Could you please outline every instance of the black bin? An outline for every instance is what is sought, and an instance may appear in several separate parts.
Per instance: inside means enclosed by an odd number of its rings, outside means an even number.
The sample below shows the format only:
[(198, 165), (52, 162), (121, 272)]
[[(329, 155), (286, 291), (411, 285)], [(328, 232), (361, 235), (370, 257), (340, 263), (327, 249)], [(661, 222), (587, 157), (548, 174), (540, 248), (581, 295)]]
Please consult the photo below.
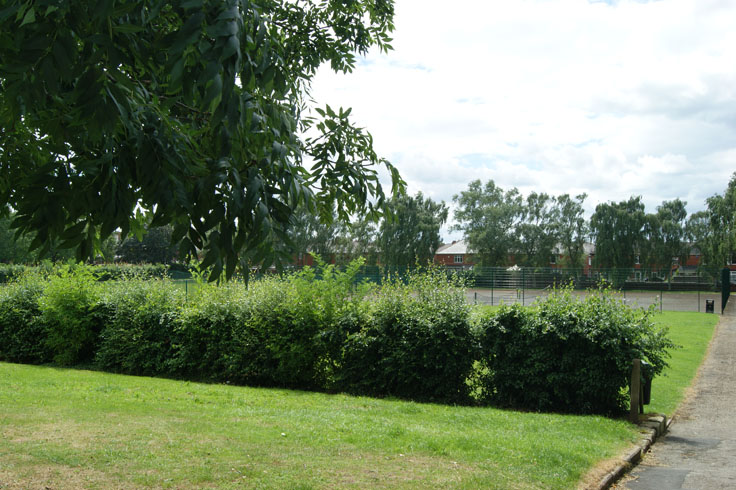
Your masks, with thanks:
[(706, 299), (705, 304), (706, 304), (705, 308), (705, 312), (708, 313), (714, 313), (714, 300), (712, 299)]
[(651, 369), (651, 365), (643, 360), (641, 363), (642, 392), (642, 399), (641, 404), (646, 405), (650, 404), (651, 398), (651, 392), (653, 375)]

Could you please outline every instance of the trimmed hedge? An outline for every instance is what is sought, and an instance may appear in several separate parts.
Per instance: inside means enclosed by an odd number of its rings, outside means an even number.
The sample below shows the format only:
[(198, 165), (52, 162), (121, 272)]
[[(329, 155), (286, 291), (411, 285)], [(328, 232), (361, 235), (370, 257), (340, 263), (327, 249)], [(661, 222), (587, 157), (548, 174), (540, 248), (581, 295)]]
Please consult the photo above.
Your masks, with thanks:
[(630, 382), (631, 359), (646, 359), (651, 365), (651, 375), (659, 374), (666, 366), (667, 350), (676, 347), (666, 336), (667, 328), (654, 326), (650, 311), (629, 308), (607, 290), (592, 291), (583, 299), (574, 297), (569, 289), (556, 292), (530, 309), (516, 305), (503, 307), (495, 314), (481, 320), (482, 365), (485, 373), (481, 378), (486, 398), (491, 404), (525, 410), (612, 414), (628, 408), (627, 388)]
[(390, 395), (418, 400), (457, 403), (468, 403), (470, 391), (466, 381), (471, 374), (477, 354), (477, 346), (470, 327), (470, 306), (466, 303), (463, 286), (437, 269), (423, 274), (410, 275), (407, 286), (397, 280), (385, 282), (371, 302), (370, 314), (359, 331), (348, 336), (344, 349), (338, 385), (346, 391), (368, 395)]
[(105, 326), (100, 333), (100, 343), (94, 359), (96, 364), (103, 369), (113, 372), (140, 375), (165, 375), (170, 376), (177, 373), (172, 359), (177, 351), (176, 328), (180, 316), (179, 311), (183, 301), (183, 291), (168, 281), (134, 279), (111, 284), (101, 299), (102, 311), (106, 312)]
[(130, 264), (124, 263), (92, 265), (68, 264), (61, 266), (55, 265), (47, 260), (36, 265), (0, 264), (0, 283), (9, 283), (17, 280), (25, 275), (31, 275), (52, 276), (57, 273), (59, 269), (65, 267), (70, 271), (81, 268), (90, 273), (99, 281), (117, 280), (138, 278), (142, 279), (161, 278), (171, 277), (176, 278), (191, 277), (189, 266), (182, 264)]
[(630, 359), (637, 357), (649, 361), (655, 374), (664, 369), (666, 350), (673, 347), (664, 330), (655, 328), (647, 312), (629, 309), (605, 290), (581, 300), (562, 290), (531, 307), (505, 306), (494, 314), (473, 318), (459, 278), (434, 269), (374, 286), (355, 282), (362, 264), (356, 261), (343, 272), (324, 264), (282, 277), (269, 276), (248, 284), (232, 283), (218, 286), (201, 282), (186, 297), (182, 286), (169, 280), (135, 278), (101, 283), (87, 267), (62, 267), (44, 276), (27, 274), (0, 289), (0, 361), (92, 365), (113, 372), (315, 390), (336, 391), (375, 396), (390, 396), (425, 401), (491, 404), (524, 409), (588, 413), (612, 413), (625, 408)]
[(40, 299), (44, 292), (44, 283), (33, 278), (27, 278), (21, 277), (13, 283), (0, 287), (0, 360), (22, 363), (39, 364), (51, 362), (52, 354), (45, 340), (48, 336), (47, 327), (41, 318)]

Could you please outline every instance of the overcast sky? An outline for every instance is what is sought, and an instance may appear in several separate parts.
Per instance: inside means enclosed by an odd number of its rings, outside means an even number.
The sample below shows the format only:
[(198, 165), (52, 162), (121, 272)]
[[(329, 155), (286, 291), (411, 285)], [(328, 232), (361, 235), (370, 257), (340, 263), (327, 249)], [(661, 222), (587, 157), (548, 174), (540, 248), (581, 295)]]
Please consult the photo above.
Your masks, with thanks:
[[(586, 207), (589, 214), (599, 202), (624, 200), (641, 194), (649, 212), (664, 200), (685, 199), (690, 213), (703, 209), (706, 197), (723, 192), (736, 166), (736, 0), (589, 1), (585, 0), (396, 0), (394, 50), (386, 54), (371, 52), (350, 75), (337, 75), (323, 69), (314, 80), (313, 96), (319, 103), (353, 108), (353, 120), (373, 133), (376, 150), (399, 169), (413, 195), (418, 191), (449, 204), (473, 179), (493, 180), (504, 189), (516, 187), (524, 194), (534, 191), (557, 195), (587, 193)], [(461, 238), (444, 227), (444, 239)]]

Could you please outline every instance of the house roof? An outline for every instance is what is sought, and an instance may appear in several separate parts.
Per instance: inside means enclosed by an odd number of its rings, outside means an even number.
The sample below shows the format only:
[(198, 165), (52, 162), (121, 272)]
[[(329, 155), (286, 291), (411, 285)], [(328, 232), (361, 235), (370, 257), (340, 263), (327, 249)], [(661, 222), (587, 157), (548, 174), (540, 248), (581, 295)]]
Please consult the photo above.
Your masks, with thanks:
[[(449, 244), (445, 244), (440, 246), (435, 253), (441, 255), (452, 255), (469, 254), (473, 253), (468, 247), (464, 239)], [(595, 253), (595, 245), (586, 241), (583, 245), (583, 250), (586, 255), (590, 255)], [(554, 253), (563, 255), (564, 251), (561, 245), (557, 245), (554, 250)]]
[(466, 254), (470, 253), (466, 244), (464, 240), (460, 240), (458, 241), (440, 246), (435, 253), (436, 254), (458, 255), (462, 254)]

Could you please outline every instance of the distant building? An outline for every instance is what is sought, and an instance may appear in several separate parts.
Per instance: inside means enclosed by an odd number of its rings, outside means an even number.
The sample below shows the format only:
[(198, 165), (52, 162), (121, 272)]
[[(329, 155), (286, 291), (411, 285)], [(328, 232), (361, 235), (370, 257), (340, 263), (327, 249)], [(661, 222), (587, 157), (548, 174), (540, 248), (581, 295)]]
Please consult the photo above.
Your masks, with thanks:
[(434, 263), (448, 268), (457, 269), (467, 269), (472, 268), (475, 264), (473, 255), (468, 249), (465, 240), (461, 240), (440, 246), (435, 253), (434, 258)]

